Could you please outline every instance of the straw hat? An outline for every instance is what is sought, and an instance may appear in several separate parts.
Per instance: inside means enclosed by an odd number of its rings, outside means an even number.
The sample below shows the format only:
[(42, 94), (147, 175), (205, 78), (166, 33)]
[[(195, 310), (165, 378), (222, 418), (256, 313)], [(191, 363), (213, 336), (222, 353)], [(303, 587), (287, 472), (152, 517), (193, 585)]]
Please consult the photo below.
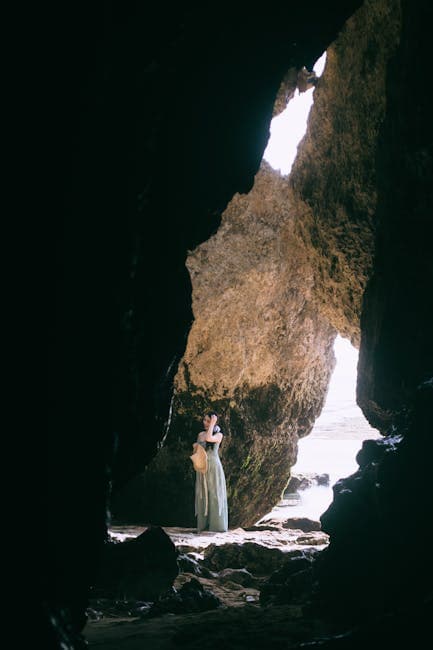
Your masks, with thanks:
[(194, 451), (190, 458), (193, 464), (195, 471), (204, 474), (207, 472), (207, 465), (208, 463), (207, 454), (203, 447), (198, 443), (194, 443), (193, 446)]

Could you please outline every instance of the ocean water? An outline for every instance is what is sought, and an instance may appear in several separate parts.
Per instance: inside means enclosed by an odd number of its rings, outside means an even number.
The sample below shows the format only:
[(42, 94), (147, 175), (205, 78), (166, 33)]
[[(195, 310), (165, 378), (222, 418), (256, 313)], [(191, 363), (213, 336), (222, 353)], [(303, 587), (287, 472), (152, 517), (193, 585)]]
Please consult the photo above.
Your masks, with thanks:
[(319, 486), (299, 491), (299, 500), (293, 500), (292, 505), (277, 505), (261, 521), (271, 518), (306, 517), (318, 519), (331, 503), (333, 494), (332, 487), (339, 478), (346, 477), (357, 471), (358, 467), (355, 458), (364, 440), (380, 438), (380, 433), (370, 426), (355, 401), (356, 389), (356, 379), (358, 352), (347, 340), (337, 337), (334, 347), (337, 363), (330, 384), (324, 407), (310, 434), (299, 441), (297, 462), (292, 468), (292, 474), (307, 472), (330, 474), (330, 487)]

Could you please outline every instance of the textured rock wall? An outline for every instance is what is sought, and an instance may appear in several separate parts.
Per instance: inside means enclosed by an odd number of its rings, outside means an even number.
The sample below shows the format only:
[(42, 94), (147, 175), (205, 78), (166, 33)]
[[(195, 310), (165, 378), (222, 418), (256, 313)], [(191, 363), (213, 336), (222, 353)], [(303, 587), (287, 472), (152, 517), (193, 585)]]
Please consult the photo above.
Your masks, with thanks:
[(219, 230), (208, 240), (189, 253), (187, 264), (192, 283), (194, 320), (185, 352), (176, 377), (171, 426), (163, 447), (142, 476), (135, 479), (116, 504), (117, 515), (162, 524), (194, 525), (193, 500), (193, 475), (187, 456), (200, 428), (202, 413), (211, 406), (220, 412), (226, 437), (220, 451), (227, 476), (230, 526), (253, 524), (277, 503), (296, 458), (297, 439), (309, 433), (323, 404), (334, 361), (331, 347), (337, 330), (358, 344), (362, 294), (371, 271), (373, 256), (374, 213), (376, 201), (374, 160), (378, 130), (385, 111), (385, 68), (396, 44), (400, 27), (396, 2), (368, 3), (349, 20), (336, 42), (330, 47), (325, 71), (317, 86), (308, 130), (290, 178), (282, 177), (263, 162), (249, 195), (236, 195), (225, 210)]
[(395, 50), (400, 31), (399, 2), (392, 0), (380, 2), (367, 1), (347, 22), (339, 37), (327, 51), (326, 68), (315, 93), (315, 99), (307, 133), (301, 144), (298, 157), (291, 175), (291, 182), (297, 196), (303, 200), (305, 208), (297, 226), (312, 256), (317, 288), (316, 296), (321, 301), (321, 311), (340, 333), (359, 348), (361, 303), (367, 281), (371, 274), (374, 254), (375, 212), (377, 199), (375, 158), (379, 128), (386, 109), (385, 85), (388, 63)]
[[(424, 66), (431, 48), (430, 28), (433, 12), (430, 2), (402, 3), (401, 40), (388, 69), (386, 95), (387, 107), (378, 142), (376, 172), (378, 200), (376, 218), (376, 250), (373, 274), (365, 292), (362, 315), (358, 386), (358, 401), (371, 423), (387, 433), (382, 441), (365, 443), (358, 457), (359, 471), (335, 485), (333, 502), (322, 518), (322, 528), (331, 534), (331, 544), (321, 559), (320, 576), (322, 603), (334, 616), (341, 615), (359, 621), (372, 614), (386, 615), (389, 628), (402, 620), (416, 628), (429, 631), (431, 626), (431, 596), (433, 565), (429, 552), (421, 557), (413, 552), (415, 540), (429, 534), (432, 497), (431, 479), (433, 395), (432, 293), (433, 193), (433, 140), (430, 97), (424, 91)], [(411, 532), (405, 533), (400, 529), (408, 520)]]

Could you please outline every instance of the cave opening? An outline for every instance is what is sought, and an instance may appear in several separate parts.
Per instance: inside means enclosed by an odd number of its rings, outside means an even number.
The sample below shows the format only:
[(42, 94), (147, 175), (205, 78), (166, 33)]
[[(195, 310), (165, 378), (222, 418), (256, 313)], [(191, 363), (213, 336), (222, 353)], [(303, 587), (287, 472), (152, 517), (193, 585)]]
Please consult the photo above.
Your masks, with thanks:
[(336, 362), (331, 378), (323, 408), (309, 435), (299, 439), (297, 460), (291, 469), (291, 476), (279, 502), (274, 507), (271, 512), (260, 520), (262, 524), (271, 519), (307, 518), (317, 521), (332, 502), (333, 494), (332, 486), (340, 479), (355, 473), (358, 469), (356, 458), (364, 440), (381, 438), (380, 432), (369, 424), (356, 402), (356, 394), (358, 351), (349, 340), (337, 334), (333, 346)]
[(309, 113), (314, 101), (314, 93), (316, 80), (321, 77), (325, 68), (327, 55), (325, 51), (315, 63), (311, 72), (304, 67), (297, 76), (304, 74), (303, 84), (300, 78), (292, 98), (288, 102), (284, 110), (272, 119), (270, 127), (270, 136), (263, 157), (274, 169), (279, 170), (282, 175), (289, 175), (296, 157), (298, 144), (306, 132)]
[[(297, 459), (291, 470), (291, 475), (279, 501), (270, 512), (257, 522), (262, 524), (273, 519), (296, 518), (302, 517), (318, 520), (331, 503), (333, 495), (332, 487), (339, 479), (355, 472), (358, 468), (355, 458), (363, 440), (370, 438), (380, 438), (380, 433), (369, 424), (356, 402), (356, 391), (358, 352), (351, 342), (338, 334), (333, 345), (336, 362), (328, 387), (324, 406), (309, 435), (301, 438), (298, 443)], [(310, 74), (304, 67), (297, 75), (304, 73), (305, 84), (299, 83), (284, 110), (271, 120), (269, 141), (262, 158), (283, 176), (289, 176), (298, 153), (298, 147), (307, 130), (310, 111), (314, 103), (314, 95), (317, 81), (325, 70), (327, 55), (326, 50), (316, 61)]]

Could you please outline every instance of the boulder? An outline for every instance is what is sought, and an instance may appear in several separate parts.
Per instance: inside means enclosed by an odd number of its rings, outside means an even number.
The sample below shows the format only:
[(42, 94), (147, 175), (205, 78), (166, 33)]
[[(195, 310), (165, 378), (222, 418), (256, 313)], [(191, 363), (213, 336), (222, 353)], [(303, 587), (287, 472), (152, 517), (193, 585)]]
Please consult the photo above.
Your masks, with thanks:
[(219, 598), (209, 590), (205, 589), (201, 583), (193, 577), (189, 582), (185, 583), (178, 591), (172, 587), (171, 593), (153, 604), (153, 605), (145, 615), (150, 618), (169, 613), (178, 614), (196, 613), (215, 609), (221, 606), (221, 602)]
[(260, 576), (267, 575), (281, 566), (292, 558), (301, 555), (302, 551), (297, 550), (285, 551), (277, 548), (273, 548), (252, 542), (246, 542), (242, 544), (231, 543), (219, 546), (212, 544), (207, 547), (204, 554), (206, 564), (213, 570), (220, 571), (226, 568), (237, 569), (245, 569), (254, 575)]
[(130, 599), (145, 601), (154, 601), (170, 589), (179, 571), (177, 560), (177, 551), (172, 541), (161, 527), (150, 527), (135, 539), (117, 543), (107, 542), (104, 547), (97, 577), (92, 590), (92, 597)]
[(305, 517), (292, 517), (294, 518), (289, 518), (282, 521), (282, 527), (286, 529), (294, 529), (301, 530), (304, 532), (321, 531), (321, 525), (320, 521), (313, 520)]
[(282, 567), (273, 573), (269, 578), (262, 586), (260, 592), (260, 602), (262, 605), (275, 604), (297, 604), (311, 600), (315, 581), (312, 567), (315, 556), (314, 554), (305, 554), (293, 558)]
[(215, 573), (212, 572), (200, 562), (196, 559), (190, 555), (184, 554), (180, 554), (177, 559), (180, 572), (185, 573), (189, 573), (207, 578), (215, 577)]
[(330, 478), (329, 473), (303, 473), (301, 474), (292, 474), (283, 494), (283, 498), (287, 498), (299, 490), (304, 490), (316, 486), (329, 486)]
[(228, 582), (235, 583), (242, 586), (247, 587), (255, 587), (260, 583), (248, 570), (244, 568), (236, 569), (230, 568), (226, 568), (219, 572), (218, 579), (220, 583), (224, 584)]

